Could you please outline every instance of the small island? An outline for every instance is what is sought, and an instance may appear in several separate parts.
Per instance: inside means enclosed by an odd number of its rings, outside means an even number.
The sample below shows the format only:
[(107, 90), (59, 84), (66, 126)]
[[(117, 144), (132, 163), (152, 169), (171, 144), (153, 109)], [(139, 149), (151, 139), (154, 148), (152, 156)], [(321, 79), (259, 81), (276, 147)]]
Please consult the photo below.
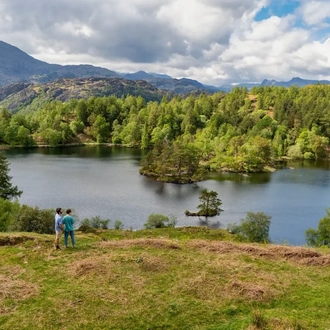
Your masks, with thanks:
[(185, 215), (190, 216), (197, 216), (212, 217), (218, 215), (223, 211), (220, 207), (222, 205), (222, 201), (218, 198), (218, 193), (215, 191), (208, 191), (207, 189), (203, 189), (201, 192), (200, 197), (199, 196), (200, 204), (196, 207), (200, 210), (197, 212), (191, 212), (187, 210), (185, 211)]

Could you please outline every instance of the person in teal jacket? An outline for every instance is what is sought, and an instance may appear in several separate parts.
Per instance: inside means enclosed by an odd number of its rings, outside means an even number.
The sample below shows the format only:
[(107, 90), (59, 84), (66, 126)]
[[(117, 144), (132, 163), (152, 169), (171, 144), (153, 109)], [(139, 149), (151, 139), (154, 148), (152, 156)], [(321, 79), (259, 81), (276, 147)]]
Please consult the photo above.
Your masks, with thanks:
[(68, 238), (70, 235), (72, 247), (75, 247), (74, 227), (74, 225), (75, 220), (71, 215), (71, 209), (67, 209), (66, 212), (66, 216), (63, 218), (62, 223), (65, 227), (64, 228), (64, 244), (66, 248), (68, 244)]

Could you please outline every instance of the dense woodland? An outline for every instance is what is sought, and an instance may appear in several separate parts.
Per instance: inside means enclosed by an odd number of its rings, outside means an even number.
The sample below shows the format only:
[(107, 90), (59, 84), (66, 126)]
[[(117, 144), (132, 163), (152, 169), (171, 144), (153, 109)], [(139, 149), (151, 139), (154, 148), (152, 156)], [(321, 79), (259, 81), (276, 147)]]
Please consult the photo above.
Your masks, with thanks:
[(142, 163), (141, 173), (159, 177), (165, 181), (186, 182), (201, 179), (206, 170), (225, 170), (239, 172), (251, 172), (262, 171), (269, 167), (275, 167), (277, 161), (285, 156), (298, 159), (318, 159), (328, 157), (330, 130), (330, 86), (322, 85), (314, 85), (301, 88), (295, 87), (255, 87), (249, 91), (245, 88), (235, 88), (229, 93), (220, 92), (212, 95), (203, 94), (184, 97), (177, 96), (171, 99), (163, 98), (161, 102), (147, 102), (141, 97), (128, 96), (120, 98), (114, 96), (106, 97), (91, 97), (86, 100), (71, 99), (67, 102), (51, 101), (38, 110), (31, 112), (21, 111), (12, 115), (4, 107), (0, 112), (0, 143), (12, 146), (31, 146), (41, 144), (53, 146), (72, 143), (111, 143), (150, 150)]

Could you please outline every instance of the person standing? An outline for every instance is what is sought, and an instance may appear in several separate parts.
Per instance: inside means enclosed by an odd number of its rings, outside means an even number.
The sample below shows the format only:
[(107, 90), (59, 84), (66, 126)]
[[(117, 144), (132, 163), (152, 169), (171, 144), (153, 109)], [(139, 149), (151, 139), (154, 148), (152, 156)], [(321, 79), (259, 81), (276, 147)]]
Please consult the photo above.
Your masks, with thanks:
[(68, 244), (68, 238), (70, 235), (72, 247), (75, 247), (74, 227), (74, 225), (75, 220), (71, 215), (71, 209), (67, 209), (66, 211), (66, 215), (63, 219), (62, 223), (65, 225), (64, 232), (64, 244), (66, 248)]
[(60, 250), (59, 241), (61, 237), (63, 232), (62, 213), (62, 209), (60, 208), (56, 208), (55, 221), (55, 231), (56, 235), (55, 242), (55, 246), (56, 250)]

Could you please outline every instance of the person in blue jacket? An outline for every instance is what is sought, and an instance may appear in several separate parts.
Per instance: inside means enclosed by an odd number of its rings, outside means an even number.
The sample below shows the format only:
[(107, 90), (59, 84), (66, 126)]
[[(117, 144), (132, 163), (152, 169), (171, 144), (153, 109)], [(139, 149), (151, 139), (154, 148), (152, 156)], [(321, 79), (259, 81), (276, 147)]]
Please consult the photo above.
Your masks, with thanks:
[(60, 208), (56, 208), (55, 221), (55, 231), (56, 235), (55, 242), (55, 248), (58, 250), (60, 250), (59, 242), (63, 232), (62, 215), (62, 209)]
[(64, 244), (66, 248), (68, 244), (68, 238), (70, 235), (72, 247), (75, 247), (74, 227), (74, 225), (75, 220), (71, 215), (71, 209), (67, 209), (66, 212), (66, 216), (64, 217), (62, 222), (64, 226)]

